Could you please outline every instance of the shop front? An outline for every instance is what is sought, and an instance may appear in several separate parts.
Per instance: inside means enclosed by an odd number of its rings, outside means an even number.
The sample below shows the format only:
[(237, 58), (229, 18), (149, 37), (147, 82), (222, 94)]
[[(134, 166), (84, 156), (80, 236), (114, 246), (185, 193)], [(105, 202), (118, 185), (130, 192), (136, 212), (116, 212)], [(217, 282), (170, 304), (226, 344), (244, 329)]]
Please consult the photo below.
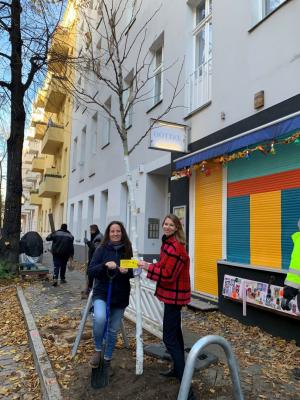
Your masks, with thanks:
[(189, 176), (191, 188), (190, 195), (190, 227), (190, 244), (194, 282), (194, 290), (204, 297), (218, 300), (220, 311), (249, 323), (260, 325), (274, 333), (300, 341), (300, 311), (295, 300), (291, 312), (283, 311), (280, 306), (284, 279), (288, 268), (292, 249), (291, 234), (298, 230), (298, 221), (300, 217), (300, 113), (295, 113), (229, 139), (176, 160), (172, 179), (176, 181), (184, 176)]

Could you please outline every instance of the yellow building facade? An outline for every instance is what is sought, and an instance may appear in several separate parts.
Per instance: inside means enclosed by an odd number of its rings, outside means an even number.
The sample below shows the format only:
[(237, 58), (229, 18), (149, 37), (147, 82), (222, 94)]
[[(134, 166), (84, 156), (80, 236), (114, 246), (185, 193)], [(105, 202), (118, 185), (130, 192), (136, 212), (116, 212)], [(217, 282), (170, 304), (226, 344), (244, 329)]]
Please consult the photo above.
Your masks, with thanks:
[(42, 88), (38, 91), (31, 118), (31, 136), (35, 139), (40, 141), (39, 151), (33, 159), (31, 169), (40, 174), (38, 189), (30, 194), (30, 203), (39, 207), (37, 227), (40, 234), (44, 236), (50, 232), (49, 214), (53, 214), (54, 225), (57, 230), (67, 219), (67, 207), (70, 143), (73, 101), (72, 93), (69, 89), (73, 74), (72, 70), (68, 65), (68, 58), (72, 56), (74, 51), (76, 12), (72, 1), (67, 8), (63, 20), (54, 33), (49, 53), (47, 74)]

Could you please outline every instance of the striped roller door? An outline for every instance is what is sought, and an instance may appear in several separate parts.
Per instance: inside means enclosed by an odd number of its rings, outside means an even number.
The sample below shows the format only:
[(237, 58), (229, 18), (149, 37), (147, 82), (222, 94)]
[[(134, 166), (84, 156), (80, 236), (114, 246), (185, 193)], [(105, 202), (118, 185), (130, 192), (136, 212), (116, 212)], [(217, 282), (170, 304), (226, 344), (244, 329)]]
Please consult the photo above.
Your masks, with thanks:
[(222, 258), (222, 170), (214, 168), (208, 177), (199, 170), (196, 175), (195, 202), (195, 269), (194, 274), (195, 290), (214, 296), (218, 296), (217, 269), (217, 260)]
[(257, 193), (250, 196), (250, 237), (251, 259), (251, 264), (276, 268), (281, 268), (281, 191), (272, 191), (274, 192)]
[(291, 236), (294, 232), (298, 231), (298, 227), (297, 224), (300, 217), (300, 189), (295, 189), (283, 190), (281, 193), (281, 217), (282, 229), (281, 236), (282, 258), (282, 267), (285, 269), (289, 267), (291, 252), (292, 252), (293, 244)]
[(228, 198), (227, 203), (227, 259), (234, 262), (249, 264), (250, 262), (250, 196), (240, 196), (238, 197)]

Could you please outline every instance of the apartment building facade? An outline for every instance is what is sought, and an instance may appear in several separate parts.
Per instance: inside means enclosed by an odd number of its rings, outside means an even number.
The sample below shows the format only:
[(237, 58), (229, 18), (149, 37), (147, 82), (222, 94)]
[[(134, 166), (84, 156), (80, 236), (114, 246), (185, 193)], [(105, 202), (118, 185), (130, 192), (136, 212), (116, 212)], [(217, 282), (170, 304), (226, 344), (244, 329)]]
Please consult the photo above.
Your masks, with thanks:
[[(132, 81), (138, 66), (139, 48), (142, 54), (141, 59), (148, 53), (144, 61), (147, 65), (149, 76), (145, 76), (146, 87), (143, 99), (134, 101), (126, 118), (126, 128), (128, 136), (129, 148), (133, 147), (146, 132), (153, 119), (157, 119), (168, 129), (187, 129), (183, 119), (185, 112), (185, 92), (181, 91), (172, 105), (170, 112), (164, 113), (170, 104), (176, 82), (179, 78), (179, 87), (184, 87), (185, 71), (184, 56), (186, 52), (187, 35), (177, 36), (178, 26), (186, 26), (193, 21), (193, 14), (185, 2), (177, 1), (173, 10), (174, 1), (138, 1), (128, 2), (124, 1), (116, 15), (118, 35), (123, 29), (128, 31), (128, 48), (134, 39), (135, 33), (147, 25), (147, 32), (140, 47), (139, 41), (125, 60), (123, 71), (124, 87), (129, 89), (123, 94), (127, 99), (132, 97), (136, 86)], [(111, 220), (122, 220), (130, 235), (130, 205), (122, 142), (113, 121), (97, 104), (85, 103), (79, 93), (73, 109), (72, 135), (68, 206), (68, 224), (75, 237), (75, 256), (80, 260), (84, 260), (84, 238), (85, 232), (89, 233), (89, 224), (97, 223), (102, 233)], [(156, 257), (160, 250), (162, 231), (161, 225), (164, 217), (170, 210), (169, 182), (171, 170), (171, 155), (169, 151), (162, 151), (151, 148), (149, 132), (130, 155), (129, 160), (137, 206), (137, 232), (139, 253), (150, 260)], [(90, 2), (87, 12), (88, 17), (82, 19), (78, 25), (77, 53), (83, 57), (85, 53), (99, 55), (94, 61), (100, 61), (100, 68), (113, 70), (107, 45), (100, 32), (103, 27), (101, 2)], [(93, 96), (110, 111), (113, 116), (119, 117), (119, 98), (91, 72), (89, 73), (78, 73), (75, 82), (82, 91)], [(174, 12), (170, 24), (169, 12), (170, 6)], [(124, 12), (120, 11), (127, 2)], [(139, 8), (138, 16), (134, 15)], [(183, 69), (180, 75), (181, 64)]]
[[(296, 231), (300, 213), (299, 190), (299, 159), (300, 105), (299, 50), (297, 42), (297, 16), (300, 11), (300, 3), (296, 1), (271, 1), (257, 0), (246, 2), (222, 1), (202, 1), (188, 2), (195, 9), (194, 31), (194, 63), (191, 77), (190, 108), (185, 120), (191, 125), (191, 138), (188, 155), (173, 157), (171, 195), (176, 203), (187, 206), (189, 217), (189, 240), (194, 289), (204, 298), (218, 301), (221, 310), (248, 323), (255, 323), (274, 333), (296, 339), (296, 332), (299, 327), (299, 311), (296, 304), (289, 316), (284, 315), (280, 306), (281, 290), (288, 267), (293, 244), (290, 235)], [(256, 306), (243, 312), (241, 304), (243, 298)]]
[(29, 201), (32, 206), (38, 207), (38, 214), (36, 228), (42, 236), (46, 236), (51, 230), (49, 214), (53, 215), (54, 228), (58, 229), (62, 223), (67, 221), (67, 204), (71, 124), (71, 116), (73, 104), (72, 94), (68, 89), (67, 82), (72, 81), (72, 70), (66, 60), (72, 56), (73, 46), (75, 39), (74, 27), (76, 19), (76, 13), (73, 2), (69, 2), (63, 20), (57, 28), (53, 37), (49, 55), (48, 69), (44, 84), (38, 92), (32, 111), (30, 132), (27, 138), (31, 144), (35, 144), (36, 150), (31, 161), (31, 173), (40, 175), (37, 187), (31, 192)]

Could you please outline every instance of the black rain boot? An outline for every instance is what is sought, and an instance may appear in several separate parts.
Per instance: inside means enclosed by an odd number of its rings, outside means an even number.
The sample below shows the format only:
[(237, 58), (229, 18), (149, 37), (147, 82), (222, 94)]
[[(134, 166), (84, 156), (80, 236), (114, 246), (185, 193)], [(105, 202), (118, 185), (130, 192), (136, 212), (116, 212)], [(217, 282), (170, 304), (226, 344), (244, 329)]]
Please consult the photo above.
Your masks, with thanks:
[(100, 388), (103, 388), (109, 385), (109, 379), (112, 375), (111, 376), (111, 371), (110, 360), (104, 360), (104, 362), (103, 367), (99, 384)]

